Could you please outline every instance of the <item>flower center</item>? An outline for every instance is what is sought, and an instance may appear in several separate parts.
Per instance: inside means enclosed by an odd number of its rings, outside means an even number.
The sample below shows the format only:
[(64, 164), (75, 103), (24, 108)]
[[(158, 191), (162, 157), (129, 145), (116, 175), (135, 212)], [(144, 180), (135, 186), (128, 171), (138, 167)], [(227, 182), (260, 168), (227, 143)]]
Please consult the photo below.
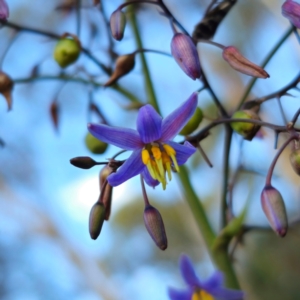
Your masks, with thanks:
[(176, 151), (169, 145), (165, 144), (151, 143), (152, 144), (147, 144), (141, 153), (143, 163), (146, 165), (149, 172), (153, 179), (157, 180), (162, 183), (163, 189), (165, 190), (167, 182), (166, 177), (167, 172), (169, 182), (172, 178), (171, 171), (172, 166), (179, 173), (179, 169), (178, 164), (176, 158)]
[(209, 294), (205, 291), (203, 290), (196, 290), (193, 294), (191, 300), (214, 300), (214, 298)]

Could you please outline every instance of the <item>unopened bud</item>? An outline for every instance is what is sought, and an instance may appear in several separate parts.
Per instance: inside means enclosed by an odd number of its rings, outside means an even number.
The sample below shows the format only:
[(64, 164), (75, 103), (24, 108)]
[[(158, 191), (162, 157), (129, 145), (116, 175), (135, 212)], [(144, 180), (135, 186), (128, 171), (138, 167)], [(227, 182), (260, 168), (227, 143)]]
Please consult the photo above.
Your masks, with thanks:
[(297, 149), (293, 150), (290, 154), (290, 161), (293, 169), (299, 176), (300, 174), (300, 149)]
[(197, 107), (194, 113), (187, 123), (180, 132), (179, 134), (185, 136), (190, 134), (197, 129), (199, 125), (203, 119), (203, 113), (201, 109), (202, 108)]
[(111, 211), (112, 195), (113, 188), (107, 181), (107, 177), (114, 172), (116, 171), (108, 165), (106, 165), (100, 172), (100, 191), (101, 195), (100, 196), (103, 203), (105, 207), (106, 212), (105, 213), (105, 220), (109, 220), (110, 215)]
[(13, 80), (5, 73), (1, 71), (0, 72), (0, 94), (1, 94), (5, 97), (6, 103), (7, 101), (8, 110), (11, 110), (12, 104), (12, 99), (11, 94), (13, 87)]
[(108, 144), (104, 142), (99, 140), (92, 135), (93, 134), (87, 133), (86, 137), (85, 138), (85, 143), (87, 147), (92, 153), (97, 154), (103, 154), (106, 150), (108, 146)]
[(87, 156), (82, 156), (84, 157), (76, 157), (71, 159), (70, 162), (73, 166), (84, 169), (89, 169), (93, 167), (98, 163), (91, 158)]
[(294, 1), (288, 0), (284, 2), (282, 6), (282, 15), (288, 19), (295, 27), (300, 28), (300, 4)]
[[(256, 134), (260, 128), (260, 126), (256, 124), (252, 123), (242, 122), (232, 122), (231, 125), (232, 129), (236, 132), (244, 137), (244, 139), (251, 141)], [(232, 115), (232, 119), (245, 119), (260, 120), (259, 116), (253, 111), (251, 110), (239, 110), (241, 111), (237, 111)]]
[(147, 205), (144, 211), (144, 222), (148, 232), (155, 243), (161, 250), (165, 250), (167, 247), (167, 237), (166, 235), (163, 221), (159, 211), (152, 206), (151, 205)]
[(107, 164), (105, 167), (104, 166), (100, 172), (100, 191), (101, 189), (101, 188), (105, 182), (106, 180), (107, 182), (107, 177), (114, 172), (114, 169)]
[(191, 78), (194, 80), (201, 77), (201, 70), (199, 58), (198, 54), (197, 49), (192, 39), (187, 35), (180, 33), (176, 33), (172, 39), (171, 44), (171, 52), (174, 58), (183, 71)]
[(260, 78), (266, 78), (270, 77), (269, 75), (264, 69), (245, 58), (238, 50), (238, 49), (232, 46), (230, 46), (223, 49), (223, 56), (224, 60), (226, 60), (232, 68), (244, 74)]
[(121, 11), (123, 10), (117, 10), (113, 12), (110, 18), (110, 27), (112, 35), (117, 41), (119, 41), (123, 39), (124, 32), (126, 24), (126, 15)]
[(7, 4), (5, 0), (0, 0), (0, 20), (6, 20), (9, 16), (9, 9)]
[(80, 55), (81, 49), (80, 41), (74, 36), (74, 38), (69, 37), (65, 37), (59, 40), (56, 45), (54, 51), (54, 58), (59, 65), (60, 65), (60, 67), (64, 68), (70, 65), (76, 61)]
[(270, 185), (266, 185), (261, 194), (261, 202), (263, 210), (272, 228), (279, 236), (283, 237), (287, 234), (288, 225), (287, 216), (284, 202), (280, 192)]
[(114, 84), (118, 79), (122, 77), (128, 73), (134, 68), (135, 62), (135, 54), (129, 54), (127, 55), (119, 56), (116, 61), (116, 64), (115, 69), (108, 81), (104, 84), (105, 87)]
[(96, 240), (100, 234), (105, 217), (105, 208), (103, 204), (98, 202), (94, 204), (90, 212), (89, 221), (89, 232), (92, 239)]

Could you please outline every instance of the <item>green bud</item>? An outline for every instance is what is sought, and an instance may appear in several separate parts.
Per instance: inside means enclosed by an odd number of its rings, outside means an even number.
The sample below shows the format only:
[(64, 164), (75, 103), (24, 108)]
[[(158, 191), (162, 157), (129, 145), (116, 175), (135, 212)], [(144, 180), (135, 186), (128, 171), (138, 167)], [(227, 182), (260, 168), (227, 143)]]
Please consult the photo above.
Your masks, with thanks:
[[(240, 122), (232, 122), (231, 125), (232, 129), (236, 132), (244, 137), (244, 139), (251, 141), (256, 134), (257, 132), (260, 128), (260, 126), (252, 123)], [(253, 111), (251, 110), (241, 110), (235, 112), (232, 117), (234, 119), (245, 119), (260, 120), (259, 116)]]
[(203, 119), (203, 113), (201, 109), (202, 108), (197, 107), (192, 117), (190, 118), (188, 122), (183, 128), (180, 132), (179, 134), (185, 136), (190, 134), (197, 129), (199, 125)]
[(294, 171), (299, 175), (300, 175), (300, 149), (296, 149), (298, 150), (293, 150), (290, 154), (290, 162), (292, 166)]
[(89, 232), (92, 239), (96, 240), (100, 234), (105, 217), (105, 208), (103, 204), (104, 203), (98, 203), (98, 202), (94, 204), (90, 212), (89, 221)]
[(54, 58), (56, 61), (60, 66), (60, 67), (64, 68), (75, 62), (78, 58), (80, 54), (81, 50), (81, 46), (79, 41), (72, 38), (61, 38), (57, 43), (54, 50)]
[(92, 134), (88, 133), (87, 134), (85, 138), (85, 143), (87, 147), (92, 153), (97, 154), (103, 154), (106, 150), (108, 146), (108, 144), (101, 141), (94, 137)]

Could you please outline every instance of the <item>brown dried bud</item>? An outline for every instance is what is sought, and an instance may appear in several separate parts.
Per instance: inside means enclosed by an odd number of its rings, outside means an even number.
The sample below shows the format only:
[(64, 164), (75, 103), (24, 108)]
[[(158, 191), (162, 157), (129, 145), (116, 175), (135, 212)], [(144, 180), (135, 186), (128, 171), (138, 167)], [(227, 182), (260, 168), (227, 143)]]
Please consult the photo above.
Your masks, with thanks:
[(101, 170), (100, 175), (100, 191), (101, 195), (100, 196), (103, 203), (105, 207), (105, 220), (109, 220), (111, 210), (112, 196), (113, 187), (107, 182), (107, 177), (114, 172), (115, 172), (113, 168), (112, 168), (108, 165), (107, 165)]
[(135, 62), (135, 54), (133, 53), (131, 54), (123, 55), (118, 57), (116, 61), (116, 64), (115, 69), (108, 81), (104, 84), (105, 87), (113, 84), (120, 78), (128, 73), (134, 68)]
[(13, 87), (14, 83), (12, 79), (5, 73), (1, 71), (0, 72), (0, 94), (2, 94), (5, 98), (7, 103), (8, 109), (9, 110), (11, 110), (12, 106), (12, 99), (11, 94)]
[(90, 212), (89, 221), (89, 232), (92, 239), (96, 240), (100, 234), (105, 217), (105, 208), (103, 204), (98, 202), (96, 203), (95, 203)]
[(89, 169), (97, 165), (97, 162), (95, 161), (91, 158), (86, 156), (82, 157), (76, 157), (71, 159), (70, 162), (70, 163), (76, 167), (84, 169)]
[(144, 213), (144, 222), (148, 232), (155, 243), (161, 250), (165, 250), (167, 247), (167, 238), (163, 221), (159, 211), (152, 206), (148, 204), (145, 208)]
[(50, 107), (50, 113), (53, 124), (56, 130), (58, 130), (58, 126), (59, 112), (59, 108), (57, 103), (58, 102), (54, 100), (51, 104)]
[(263, 79), (270, 77), (269, 75), (264, 69), (245, 58), (238, 50), (238, 49), (232, 46), (230, 46), (223, 49), (223, 56), (224, 60), (226, 60), (232, 68), (244, 74), (260, 78), (265, 78)]

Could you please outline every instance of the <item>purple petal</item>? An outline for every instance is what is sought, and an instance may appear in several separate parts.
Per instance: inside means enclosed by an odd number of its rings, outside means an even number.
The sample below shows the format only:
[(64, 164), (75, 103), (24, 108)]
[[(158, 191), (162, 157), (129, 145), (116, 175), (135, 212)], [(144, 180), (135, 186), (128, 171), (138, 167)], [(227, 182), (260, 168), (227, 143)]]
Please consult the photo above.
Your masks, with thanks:
[(148, 185), (154, 188), (155, 186), (159, 185), (160, 182), (154, 179), (153, 178), (150, 174), (147, 168), (145, 167), (142, 173), (144, 179), (147, 184)]
[(209, 290), (206, 291), (216, 298), (222, 300), (240, 300), (244, 299), (245, 295), (245, 294), (243, 291), (235, 290), (224, 288), (219, 288), (217, 289), (209, 291)]
[(282, 6), (282, 15), (288, 19), (292, 24), (298, 28), (300, 28), (300, 4), (294, 1), (292, 1), (288, 0), (290, 1), (285, 1), (283, 5)]
[(187, 255), (181, 255), (179, 265), (180, 263), (180, 267), (182, 275), (182, 276), (185, 281), (189, 286), (189, 287), (193, 288), (197, 287), (198, 288), (202, 288), (202, 285), (195, 273), (193, 266), (191, 261)]
[(152, 106), (148, 104), (140, 108), (137, 119), (137, 131), (139, 132), (141, 140), (146, 144), (147, 143), (153, 142), (159, 139), (160, 139), (161, 135), (162, 118), (161, 117)]
[(214, 272), (212, 276), (202, 283), (202, 286), (204, 290), (209, 290), (214, 288), (218, 288), (222, 286), (224, 280), (222, 272), (217, 271), (215, 272)]
[(107, 177), (108, 183), (112, 186), (117, 186), (121, 184), (131, 178), (139, 174), (143, 171), (143, 169), (145, 166), (142, 161), (141, 158), (141, 150), (135, 150), (131, 155), (125, 162), (117, 171), (116, 173), (113, 173)]
[(120, 148), (127, 150), (135, 150), (143, 148), (144, 144), (143, 144), (137, 131), (130, 129), (117, 127), (113, 127), (101, 124), (88, 124), (88, 129), (90, 133), (98, 139), (106, 143), (111, 144)]
[(9, 16), (9, 9), (7, 4), (5, 0), (0, 0), (0, 20), (6, 20)]
[(180, 165), (184, 164), (191, 155), (195, 153), (197, 149), (188, 142), (186, 140), (183, 145), (177, 143), (172, 141), (169, 141), (165, 144), (169, 144), (176, 152), (176, 157), (178, 165)]
[(184, 103), (169, 115), (165, 118), (163, 119), (162, 126), (162, 134), (161, 141), (164, 141), (169, 140), (174, 138), (186, 124), (190, 118), (191, 118), (195, 111), (197, 106), (197, 101), (198, 95), (197, 93), (193, 93)]
[(169, 298), (172, 300), (191, 300), (192, 298), (193, 291), (191, 290), (178, 290), (171, 288), (169, 288), (168, 291)]

